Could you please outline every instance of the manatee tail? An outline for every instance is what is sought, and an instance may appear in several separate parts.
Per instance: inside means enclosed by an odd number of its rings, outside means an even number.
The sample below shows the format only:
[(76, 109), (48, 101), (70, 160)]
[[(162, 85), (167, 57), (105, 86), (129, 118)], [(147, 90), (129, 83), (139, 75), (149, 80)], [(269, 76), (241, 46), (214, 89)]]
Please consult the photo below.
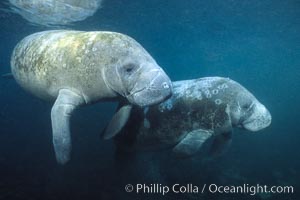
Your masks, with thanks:
[(7, 74), (2, 74), (2, 78), (13, 79), (14, 78), (12, 74), (13, 73), (5, 73)]

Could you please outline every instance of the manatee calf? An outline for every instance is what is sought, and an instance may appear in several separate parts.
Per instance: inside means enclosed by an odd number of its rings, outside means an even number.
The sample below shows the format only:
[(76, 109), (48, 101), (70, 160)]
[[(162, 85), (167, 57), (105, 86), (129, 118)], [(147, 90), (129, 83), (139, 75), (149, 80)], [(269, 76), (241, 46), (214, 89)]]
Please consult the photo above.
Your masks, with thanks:
[(21, 87), (38, 97), (47, 100), (55, 100), (54, 106), (52, 107), (51, 114), (53, 137), (53, 141), (56, 157), (59, 163), (65, 163), (70, 159), (71, 145), (71, 140), (69, 123), (71, 114), (78, 106), (106, 100), (119, 100), (127, 102), (119, 110), (114, 117), (106, 133), (107, 138), (112, 137), (126, 123), (132, 104), (139, 106), (146, 106), (156, 104), (161, 102), (170, 96), (172, 92), (171, 81), (165, 73), (143, 47), (133, 39), (123, 34), (112, 32), (85, 32), (77, 31), (58, 30), (54, 31), (46, 31), (33, 34), (25, 38), (16, 45), (11, 58), (11, 64), (12, 74)]
[(188, 80), (173, 82), (173, 97), (162, 103), (145, 109), (137, 108), (133, 109), (132, 114), (127, 123), (121, 131), (117, 138), (117, 143), (118, 149), (124, 152), (124, 150), (153, 150), (163, 148), (172, 148), (176, 156), (183, 157), (191, 156), (196, 153), (209, 138), (211, 143), (207, 143), (211, 152), (217, 154), (222, 153), (223, 149), (230, 144), (233, 126), (251, 131), (258, 131), (270, 125), (271, 121), (271, 116), (268, 110), (245, 88), (236, 82), (227, 78), (215, 77), (208, 77), (192, 80)]

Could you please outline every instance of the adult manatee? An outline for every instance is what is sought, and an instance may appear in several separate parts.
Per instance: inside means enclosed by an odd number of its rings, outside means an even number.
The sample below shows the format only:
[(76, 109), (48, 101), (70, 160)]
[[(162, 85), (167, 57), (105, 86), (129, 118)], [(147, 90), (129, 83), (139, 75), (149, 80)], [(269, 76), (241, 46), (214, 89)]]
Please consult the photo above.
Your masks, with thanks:
[(159, 103), (169, 97), (172, 91), (170, 79), (144, 48), (133, 39), (123, 34), (112, 32), (88, 32), (59, 30), (36, 33), (28, 36), (18, 43), (13, 52), (11, 59), (11, 64), (12, 74), (21, 87), (38, 97), (46, 100), (55, 101), (51, 111), (51, 115), (53, 134), (53, 142), (57, 160), (60, 163), (65, 163), (70, 159), (71, 147), (71, 140), (69, 124), (71, 114), (78, 106), (106, 100), (117, 100), (126, 101), (126, 104), (115, 114), (106, 134), (107, 138), (111, 137), (124, 125), (131, 109), (132, 104), (139, 106), (147, 106)]

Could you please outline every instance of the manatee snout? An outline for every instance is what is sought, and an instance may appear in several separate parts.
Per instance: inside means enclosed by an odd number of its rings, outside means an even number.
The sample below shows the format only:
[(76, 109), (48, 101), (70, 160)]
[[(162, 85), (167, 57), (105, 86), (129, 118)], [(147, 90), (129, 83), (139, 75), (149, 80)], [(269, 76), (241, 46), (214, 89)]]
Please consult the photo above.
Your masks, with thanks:
[(258, 131), (267, 127), (271, 124), (271, 122), (272, 118), (270, 113), (264, 105), (258, 102), (255, 105), (254, 111), (253, 112), (251, 116), (243, 122), (243, 126), (246, 130), (253, 131)]
[(172, 83), (170, 79), (164, 71), (160, 68), (154, 68), (140, 77), (140, 81), (138, 81), (130, 93), (131, 94), (127, 97), (130, 102), (139, 106), (148, 106), (160, 103), (168, 98), (172, 95)]

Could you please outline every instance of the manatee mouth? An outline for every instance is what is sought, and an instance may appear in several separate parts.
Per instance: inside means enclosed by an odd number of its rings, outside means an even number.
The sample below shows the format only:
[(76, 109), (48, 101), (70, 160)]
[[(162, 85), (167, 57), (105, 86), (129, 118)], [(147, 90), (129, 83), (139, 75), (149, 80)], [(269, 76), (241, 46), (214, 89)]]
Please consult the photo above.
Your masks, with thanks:
[(255, 132), (265, 128), (269, 126), (271, 123), (272, 118), (270, 113), (263, 105), (263, 107), (254, 113), (247, 119), (242, 123), (243, 128), (244, 128), (247, 130)]
[[(134, 103), (142, 107), (149, 106), (161, 103), (162, 102), (169, 98), (171, 95), (171, 93), (166, 91), (166, 92), (163, 91), (150, 88), (146, 88), (142, 90), (134, 93), (132, 96), (133, 100), (134, 98)], [(150, 97), (147, 97), (148, 96)]]
[(168, 98), (172, 95), (172, 84), (170, 79), (169, 78), (162, 70), (158, 69), (155, 69), (150, 71), (148, 75), (149, 77), (147, 82), (143, 82), (143, 84), (136, 84), (130, 92), (129, 95), (126, 96), (128, 100), (132, 103), (142, 107), (154, 105), (162, 102)]

